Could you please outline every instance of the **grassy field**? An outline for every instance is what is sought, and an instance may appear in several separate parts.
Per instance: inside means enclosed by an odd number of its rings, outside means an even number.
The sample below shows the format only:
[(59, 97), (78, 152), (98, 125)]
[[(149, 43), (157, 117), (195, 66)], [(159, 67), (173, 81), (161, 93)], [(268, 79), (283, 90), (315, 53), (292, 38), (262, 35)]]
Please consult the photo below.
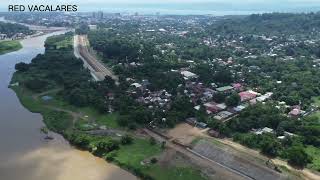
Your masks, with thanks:
[(129, 169), (134, 168), (146, 174), (155, 179), (160, 180), (166, 180), (170, 179), (179, 180), (205, 180), (206, 178), (202, 176), (200, 171), (193, 168), (189, 166), (183, 167), (178, 167), (166, 166), (155, 164), (142, 165), (141, 162), (144, 160), (157, 155), (163, 151), (159, 145), (151, 145), (147, 140), (141, 139), (135, 139), (134, 144), (130, 145), (120, 148), (116, 153), (115, 161), (116, 163), (124, 166)]
[(125, 164), (134, 167), (138, 167), (142, 168), (141, 161), (142, 161), (147, 158), (158, 154), (162, 151), (159, 145), (152, 145), (146, 140), (139, 139), (135, 139), (133, 144), (125, 146), (116, 152), (117, 156), (114, 161), (121, 163), (119, 164)]
[(68, 36), (62, 35), (58, 35), (54, 36), (47, 38), (46, 43), (50, 44), (56, 47), (56, 49), (67, 48), (72, 47), (73, 45), (73, 37), (72, 35)]
[(316, 96), (318, 97), (313, 97), (312, 100), (314, 105), (320, 106), (320, 96)]
[(319, 171), (320, 171), (320, 149), (313, 146), (307, 146), (307, 148), (305, 148), (306, 151), (313, 159), (312, 163), (308, 164), (308, 166), (307, 167), (314, 170)]
[(148, 172), (150, 175), (151, 173), (153, 178), (154, 177), (160, 180), (170, 180), (168, 179), (177, 180), (206, 180), (207, 178), (201, 175), (201, 172), (190, 167), (179, 167), (173, 168), (169, 167), (165, 167), (158, 165), (154, 165)]
[(71, 47), (69, 46), (73, 46), (73, 36), (71, 37), (69, 37), (62, 41), (60, 41), (56, 43), (57, 49)]
[(11, 52), (16, 51), (22, 48), (22, 46), (19, 41), (1, 41), (0, 44), (0, 55), (3, 54)]

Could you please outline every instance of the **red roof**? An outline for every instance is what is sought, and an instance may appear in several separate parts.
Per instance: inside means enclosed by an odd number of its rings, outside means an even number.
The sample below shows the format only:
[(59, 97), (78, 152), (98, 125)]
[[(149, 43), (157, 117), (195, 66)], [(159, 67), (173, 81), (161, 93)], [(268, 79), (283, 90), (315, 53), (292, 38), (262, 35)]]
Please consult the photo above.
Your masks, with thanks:
[(218, 104), (214, 102), (208, 102), (210, 103), (206, 103), (203, 105), (207, 108), (205, 109), (212, 112), (212, 113), (216, 113), (220, 111), (222, 111), (220, 110), (222, 109), (217, 106)]
[(236, 89), (238, 89), (242, 87), (243, 86), (239, 83), (235, 83), (231, 85)]
[(295, 108), (294, 110), (293, 108), (293, 110), (289, 112), (289, 115), (293, 116), (297, 116), (300, 115), (300, 110)]
[(240, 92), (239, 95), (241, 99), (242, 103), (244, 101), (246, 101), (256, 98), (256, 94), (250, 93), (252, 92), (245, 91), (244, 92)]

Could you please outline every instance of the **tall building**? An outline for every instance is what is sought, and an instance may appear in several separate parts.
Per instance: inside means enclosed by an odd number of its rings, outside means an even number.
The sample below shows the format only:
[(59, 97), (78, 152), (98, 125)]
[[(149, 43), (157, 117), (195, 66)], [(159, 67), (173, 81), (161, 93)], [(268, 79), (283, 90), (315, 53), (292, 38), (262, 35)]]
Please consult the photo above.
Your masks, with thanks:
[(99, 20), (103, 19), (103, 12), (101, 11), (100, 10), (97, 14), (97, 19), (99, 19)]

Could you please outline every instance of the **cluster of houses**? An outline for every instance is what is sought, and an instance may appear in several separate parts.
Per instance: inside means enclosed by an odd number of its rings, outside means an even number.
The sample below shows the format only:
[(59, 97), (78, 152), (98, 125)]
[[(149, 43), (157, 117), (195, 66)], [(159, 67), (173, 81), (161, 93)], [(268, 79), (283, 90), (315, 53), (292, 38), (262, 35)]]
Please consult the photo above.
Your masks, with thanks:
[[(213, 63), (226, 67), (230, 67), (231, 72), (238, 77), (240, 77), (238, 83), (231, 84), (227, 86), (218, 87), (214, 82), (209, 87), (198, 81), (198, 75), (187, 68), (173, 71), (180, 73), (186, 84), (179, 86), (184, 88), (184, 94), (188, 96), (193, 103), (196, 110), (205, 109), (208, 115), (216, 119), (223, 121), (227, 121), (242, 111), (250, 105), (266, 101), (271, 98), (272, 93), (260, 94), (258, 90), (245, 87), (245, 77), (241, 76), (246, 70), (249, 72), (261, 72), (266, 77), (269, 75), (261, 71), (260, 66), (246, 66), (234, 63), (234, 57), (224, 58), (225, 59), (216, 58), (208, 60), (209, 67)], [(297, 43), (297, 41), (286, 36), (287, 42), (278, 41), (279, 37), (275, 36), (255, 35), (235, 35), (231, 37), (223, 37), (219, 35), (216, 36), (212, 35), (202, 39), (199, 43), (212, 47), (222, 47), (234, 50), (234, 52), (241, 52), (243, 58), (248, 59), (255, 59), (261, 56), (278, 57), (284, 48)], [(148, 108), (169, 108), (173, 96), (164, 89), (151, 92), (147, 87), (149, 82), (145, 79), (140, 82), (132, 81), (129, 92), (137, 101), (148, 106)], [(156, 34), (174, 34), (180, 36), (184, 36), (192, 33), (193, 29), (187, 29), (183, 26), (179, 27), (168, 24), (153, 23), (157, 17), (149, 17), (137, 16), (133, 17), (123, 15), (115, 17), (121, 19), (120, 23), (125, 24), (132, 18), (140, 20), (142, 25), (136, 35), (139, 36), (146, 35), (143, 37), (152, 39), (156, 37)], [(223, 102), (216, 102), (212, 99), (216, 93), (222, 93), (227, 96), (236, 92), (240, 97), (240, 104), (235, 107), (229, 107)], [(162, 54), (174, 52), (174, 49), (178, 47), (174, 42), (168, 42), (161, 44), (157, 44), (156, 47)], [(265, 47), (260, 49), (247, 47), (246, 39), (249, 38), (258, 41)], [(298, 107), (291, 107), (288, 117), (298, 117), (306, 113)], [(200, 25), (195, 19), (186, 19), (178, 21), (189, 24), (191, 28)], [(129, 66), (140, 66), (141, 64), (133, 62)], [(175, 22), (175, 19), (165, 19), (168, 22)], [(97, 29), (96, 25), (91, 25), (90, 29)], [(314, 42), (307, 41), (304, 43), (314, 44)], [(286, 56), (285, 59), (292, 59), (293, 57)], [(320, 60), (314, 62), (320, 65)], [(193, 64), (195, 62), (187, 61), (187, 63)], [(155, 59), (161, 57), (154, 55)], [(104, 21), (109, 21), (107, 16)], [(277, 81), (277, 84), (281, 84), (281, 81)], [(241, 66), (241, 68), (235, 68)], [(162, 17), (169, 18), (171, 17)]]
[(11, 37), (10, 37), (6, 34), (0, 34), (0, 40), (4, 40), (11, 39), (11, 40), (22, 39), (26, 37), (27, 36), (23, 33), (16, 33), (16, 34)]
[[(218, 87), (213, 83), (208, 87), (202, 83), (198, 81), (198, 75), (185, 69), (177, 70), (185, 80), (185, 85), (180, 84), (179, 87), (185, 88), (183, 90), (184, 95), (190, 98), (190, 100), (194, 105), (194, 109), (200, 111), (200, 109), (204, 109), (206, 111), (207, 115), (215, 119), (220, 120), (224, 122), (234, 117), (250, 105), (255, 104), (259, 102), (263, 102), (267, 100), (271, 97), (273, 93), (267, 93), (263, 95), (259, 93), (252, 90), (248, 90), (240, 83), (234, 83), (228, 86)], [(128, 93), (137, 100), (136, 101), (146, 106), (150, 109), (160, 109), (165, 110), (169, 109), (172, 101), (172, 94), (168, 93), (165, 89), (159, 90), (153, 92), (148, 89), (148, 85), (151, 83), (147, 80), (142, 80), (141, 82), (137, 82), (132, 79), (128, 78), (127, 81), (131, 83)], [(226, 96), (228, 96), (234, 93), (238, 93), (240, 100), (240, 104), (234, 107), (228, 107), (225, 102), (218, 103), (213, 100), (214, 95), (218, 93), (223, 94)], [(206, 128), (207, 124), (201, 122), (194, 118), (190, 118), (185, 121), (192, 125), (196, 126), (200, 128)]]
[[(227, 86), (219, 87), (215, 86), (217, 85), (212, 85), (212, 87), (207, 87), (202, 83), (197, 82), (196, 78), (199, 76), (189, 71), (184, 70), (180, 72), (183, 76), (186, 81), (184, 93), (189, 97), (195, 105), (194, 109), (198, 110), (202, 107), (204, 107), (208, 115), (209, 115), (219, 120), (227, 120), (232, 117), (236, 115), (247, 107), (251, 104), (255, 104), (258, 102), (263, 102), (270, 98), (274, 94), (270, 92), (263, 95), (259, 93), (252, 90), (245, 90), (246, 88), (240, 83), (235, 83)], [(238, 93), (241, 102), (239, 106), (233, 107), (228, 107), (224, 102), (218, 103), (212, 100), (213, 96), (217, 93), (221, 93), (227, 95), (234, 93)]]
[[(252, 129), (252, 131), (251, 132), (257, 135), (260, 135), (266, 133), (275, 134), (275, 132), (272, 128), (264, 127), (265, 128), (257, 129)], [(283, 135), (276, 137), (280, 140), (282, 140), (286, 138), (287, 137), (297, 136), (295, 134), (285, 131), (284, 131)]]
[(7, 34), (0, 34), (0, 40), (4, 40), (7, 39)]
[(131, 83), (129, 90), (127, 91), (130, 95), (136, 99), (136, 101), (144, 105), (148, 106), (149, 109), (162, 109), (164, 110), (170, 108), (171, 99), (172, 95), (164, 89), (155, 91), (152, 92), (152, 91), (148, 89), (148, 85), (151, 83), (147, 80), (143, 80), (139, 83), (135, 82)]

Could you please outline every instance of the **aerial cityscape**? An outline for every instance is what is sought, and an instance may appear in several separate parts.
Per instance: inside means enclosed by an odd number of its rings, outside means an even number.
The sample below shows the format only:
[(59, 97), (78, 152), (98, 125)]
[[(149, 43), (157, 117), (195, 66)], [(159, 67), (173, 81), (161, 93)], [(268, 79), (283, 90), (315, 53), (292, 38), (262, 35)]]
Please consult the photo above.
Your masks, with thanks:
[(83, 1), (45, 2), (50, 5), (36, 5), (38, 9), (20, 11), (21, 7), (34, 6), (38, 1), (23, 2), (19, 5), (8, 0), (8, 9), (1, 7), (0, 12), (0, 172), (0, 180), (134, 180), (138, 179), (149, 180), (233, 180), (244, 179), (267, 180), (297, 179), (320, 180), (320, 0), (289, 0), (265, 2), (254, 0), (245, 2), (235, 1), (205, 0), (198, 2), (188, 0), (184, 4), (179, 0), (129, 2), (125, 0), (107, 1), (94, 0), (91, 5)]

